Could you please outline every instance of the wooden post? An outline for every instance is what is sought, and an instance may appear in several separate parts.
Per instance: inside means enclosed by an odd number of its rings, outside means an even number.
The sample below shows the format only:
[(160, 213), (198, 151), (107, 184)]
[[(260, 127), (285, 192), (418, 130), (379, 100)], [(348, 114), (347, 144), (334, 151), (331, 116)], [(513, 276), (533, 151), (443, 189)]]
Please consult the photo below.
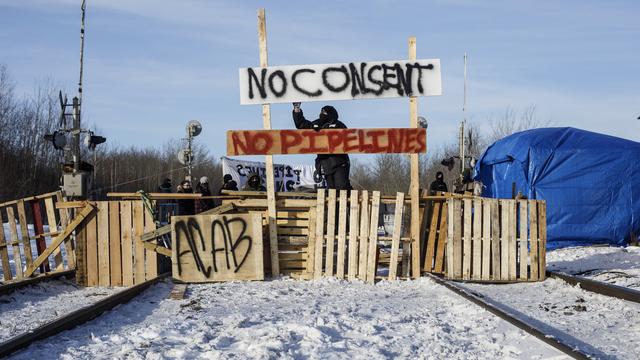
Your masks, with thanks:
[[(267, 193), (267, 211), (269, 228), (270, 250), (272, 276), (278, 276), (280, 272), (279, 268), (278, 247), (276, 215), (275, 190), (273, 167), (273, 155), (266, 155), (266, 159), (265, 163), (266, 169)], [(258, 9), (258, 29), (259, 45), (260, 67), (268, 67), (267, 45), (265, 8)], [(262, 104), (263, 126), (264, 129), (271, 129), (270, 108), (269, 104)]]
[[(39, 199), (35, 199), (29, 202), (32, 208), (32, 212), (34, 223), (34, 228), (36, 236), (44, 234), (44, 229), (42, 220), (42, 216), (39, 201)], [(38, 256), (42, 254), (46, 248), (46, 244), (45, 240), (43, 236), (39, 236), (36, 240), (36, 245)], [(45, 262), (40, 268), (40, 273), (50, 272), (49, 262)]]
[[(410, 154), (410, 160), (411, 178), (409, 191), (409, 195), (411, 199), (411, 261), (411, 275), (414, 279), (420, 277), (420, 234), (419, 203), (419, 158), (418, 154)], [(418, 128), (417, 113), (417, 98), (413, 96), (409, 98), (410, 112), (410, 128)], [(412, 36), (408, 40), (409, 52), (409, 60), (416, 60), (416, 38)]]

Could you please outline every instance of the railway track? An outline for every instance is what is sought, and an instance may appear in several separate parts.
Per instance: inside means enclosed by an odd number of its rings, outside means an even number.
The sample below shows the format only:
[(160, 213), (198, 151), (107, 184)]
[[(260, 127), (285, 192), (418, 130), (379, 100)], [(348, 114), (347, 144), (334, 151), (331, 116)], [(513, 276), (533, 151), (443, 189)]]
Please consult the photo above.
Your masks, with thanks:
[(75, 270), (69, 270), (65, 271), (62, 271), (40, 275), (30, 278), (18, 281), (11, 281), (6, 283), (0, 284), (0, 296), (5, 295), (25, 287), (31, 285), (47, 281), (58, 279), (64, 277), (68, 278), (75, 276)]
[(632, 302), (640, 303), (640, 291), (589, 279), (584, 277), (551, 271), (547, 271), (547, 276), (560, 279), (572, 285), (576, 285), (582, 289), (591, 292)]
[(120, 304), (126, 303), (141, 293), (153, 284), (169, 276), (168, 272), (155, 278), (131, 287), (102, 299), (88, 306), (64, 315), (59, 318), (37, 328), (16, 336), (0, 344), (0, 357), (5, 357), (36, 342), (58, 334), (63, 331), (70, 329), (87, 322), (95, 318)]

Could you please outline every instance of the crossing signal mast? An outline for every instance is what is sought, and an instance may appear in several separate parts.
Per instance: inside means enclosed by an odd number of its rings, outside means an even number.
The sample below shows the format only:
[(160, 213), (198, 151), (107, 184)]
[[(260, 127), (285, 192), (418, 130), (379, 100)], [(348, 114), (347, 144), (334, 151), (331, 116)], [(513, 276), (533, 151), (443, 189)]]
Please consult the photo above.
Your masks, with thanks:
[[(64, 160), (62, 164), (62, 187), (66, 196), (84, 200), (87, 196), (89, 184), (89, 175), (93, 172), (94, 166), (81, 160), (81, 134), (85, 134), (84, 143), (89, 150), (95, 150), (96, 146), (106, 141), (105, 137), (96, 135), (90, 130), (81, 128), (81, 118), (83, 70), (85, 27), (86, 0), (82, 0), (81, 9), (80, 52), (80, 70), (78, 86), (78, 95), (72, 99), (72, 104), (68, 103), (66, 95), (64, 97), (61, 90), (59, 94), (59, 98), (61, 109), (59, 124), (59, 129), (50, 134), (45, 135), (44, 139), (51, 142), (55, 149), (63, 151)], [(70, 107), (71, 112), (67, 112)]]

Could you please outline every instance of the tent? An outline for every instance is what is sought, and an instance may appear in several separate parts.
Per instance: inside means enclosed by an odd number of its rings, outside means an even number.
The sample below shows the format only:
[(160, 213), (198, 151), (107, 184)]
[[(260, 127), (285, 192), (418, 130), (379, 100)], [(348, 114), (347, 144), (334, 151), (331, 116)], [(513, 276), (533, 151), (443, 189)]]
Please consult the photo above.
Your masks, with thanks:
[(566, 127), (562, 128), (544, 128), (529, 130), (513, 134), (494, 143), (483, 153), (475, 167), (474, 179), (483, 183), (483, 196), (495, 198), (512, 198), (514, 183), (516, 192), (520, 192), (528, 198), (545, 200), (547, 204), (547, 225), (548, 249), (572, 246), (599, 244), (626, 245), (632, 234), (640, 235), (640, 143), (611, 136)]

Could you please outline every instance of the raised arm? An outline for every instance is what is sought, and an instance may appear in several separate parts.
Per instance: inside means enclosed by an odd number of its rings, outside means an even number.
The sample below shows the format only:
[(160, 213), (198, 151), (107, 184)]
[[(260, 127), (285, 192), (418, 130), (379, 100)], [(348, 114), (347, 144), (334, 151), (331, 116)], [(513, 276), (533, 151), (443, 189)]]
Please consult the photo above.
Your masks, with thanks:
[(313, 126), (312, 122), (308, 120), (304, 117), (303, 112), (300, 107), (300, 103), (299, 102), (297, 103), (293, 103), (294, 108), (293, 109), (292, 114), (294, 122), (295, 125), (297, 129), (309, 129), (313, 128)]

